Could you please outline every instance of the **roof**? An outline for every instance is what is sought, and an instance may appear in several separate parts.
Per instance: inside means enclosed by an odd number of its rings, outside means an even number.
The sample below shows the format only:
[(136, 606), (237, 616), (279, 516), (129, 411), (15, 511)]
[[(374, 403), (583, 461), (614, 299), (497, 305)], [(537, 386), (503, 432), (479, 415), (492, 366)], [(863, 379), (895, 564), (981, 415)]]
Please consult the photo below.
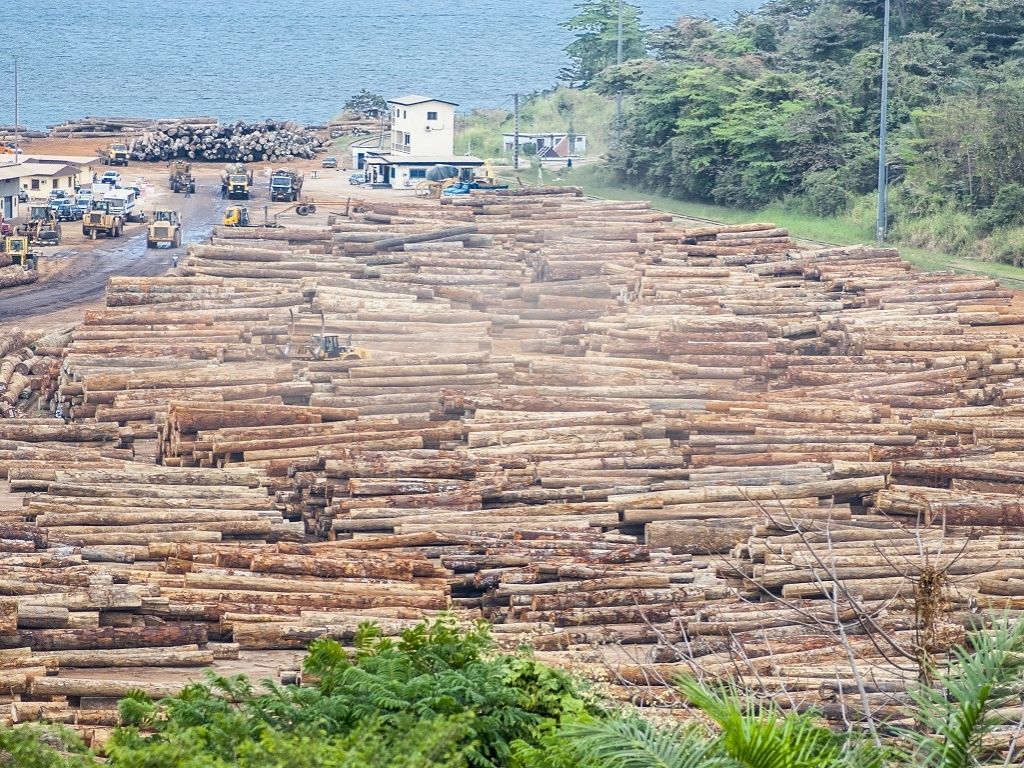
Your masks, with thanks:
[[(519, 131), (520, 138), (548, 138), (557, 136), (564, 137), (570, 135), (568, 131), (531, 132)], [(515, 132), (504, 132), (502, 135), (507, 138), (515, 136)], [(577, 133), (570, 134), (575, 138), (585, 137), (587, 134)]]
[(408, 95), (403, 97), (388, 99), (388, 103), (396, 104), (404, 106), (410, 106), (427, 102), (437, 102), (447, 104), (454, 106), (459, 106), (455, 102), (418, 95)]
[(15, 179), (19, 179), (24, 175), (26, 175), (22, 164), (18, 164), (0, 165), (0, 181), (5, 181)]
[(49, 155), (39, 154), (23, 154), (24, 161), (44, 163), (58, 163), (78, 165), (90, 165), (100, 161), (98, 156)]
[(77, 165), (65, 164), (61, 165), (57, 164), (33, 162), (22, 163), (22, 176), (68, 176), (80, 173), (80, 169)]
[(399, 166), (408, 165), (433, 165), (476, 166), (483, 165), (485, 161), (477, 157), (468, 155), (428, 156), (394, 155), (390, 154), (369, 154), (366, 161)]

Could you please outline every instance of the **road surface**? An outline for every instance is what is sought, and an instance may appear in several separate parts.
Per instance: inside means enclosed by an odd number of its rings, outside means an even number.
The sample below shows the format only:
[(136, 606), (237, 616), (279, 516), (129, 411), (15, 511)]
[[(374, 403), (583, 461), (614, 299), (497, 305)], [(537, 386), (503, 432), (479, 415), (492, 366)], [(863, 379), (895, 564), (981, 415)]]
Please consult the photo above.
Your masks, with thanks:
[[(151, 203), (144, 199), (142, 207), (149, 213), (155, 208), (167, 207), (181, 211), (183, 218), (183, 247), (174, 250), (146, 248), (146, 228), (139, 229), (132, 235), (116, 239), (102, 240), (80, 247), (58, 248), (55, 253), (43, 257), (69, 262), (64, 267), (32, 284), (2, 291), (0, 295), (0, 323), (7, 321), (22, 322), (27, 319), (52, 314), (102, 298), (109, 276), (159, 276), (170, 268), (173, 254), (184, 259), (185, 245), (207, 239), (213, 227), (221, 219), (226, 203), (221, 201), (216, 181), (204, 179), (194, 195), (187, 197), (156, 192)], [(77, 226), (78, 222), (68, 222), (65, 226)]]

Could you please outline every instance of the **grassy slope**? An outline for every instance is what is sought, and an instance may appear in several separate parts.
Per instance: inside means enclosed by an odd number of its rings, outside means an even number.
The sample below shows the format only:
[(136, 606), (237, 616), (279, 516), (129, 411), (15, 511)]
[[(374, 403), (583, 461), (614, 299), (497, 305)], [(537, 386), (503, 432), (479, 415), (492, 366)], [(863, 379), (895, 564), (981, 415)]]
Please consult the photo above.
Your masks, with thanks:
[[(736, 223), (754, 220), (769, 221), (788, 229), (795, 238), (841, 245), (874, 242), (874, 217), (865, 214), (836, 218), (822, 218), (787, 210), (777, 205), (753, 212), (709, 204), (689, 202), (619, 186), (612, 183), (595, 167), (574, 170), (570, 178), (563, 178), (563, 183), (581, 185), (587, 193), (600, 197), (623, 200), (650, 199), (654, 207), (683, 216), (689, 216), (728, 223)], [(1013, 288), (1024, 288), (1024, 269), (998, 263), (958, 258), (941, 252), (900, 246), (900, 252), (905, 259), (921, 269), (930, 270), (951, 270), (982, 274), (995, 278)]]

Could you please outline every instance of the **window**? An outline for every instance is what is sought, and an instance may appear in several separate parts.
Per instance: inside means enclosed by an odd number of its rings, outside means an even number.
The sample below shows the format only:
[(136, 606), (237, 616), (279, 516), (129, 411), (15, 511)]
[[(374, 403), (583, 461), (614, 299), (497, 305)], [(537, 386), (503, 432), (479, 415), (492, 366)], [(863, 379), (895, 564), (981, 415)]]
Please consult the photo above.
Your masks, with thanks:
[(38, 190), (40, 187), (40, 180), (38, 179), (32, 179), (31, 182), (31, 189), (34, 190)]
[(422, 168), (415, 168), (410, 170), (409, 175), (410, 179), (426, 179), (426, 169)]
[(403, 119), (406, 119), (407, 117), (407, 111), (403, 109), (402, 114)]
[(435, 111), (427, 111), (427, 121), (436, 121), (438, 118), (438, 113)]
[(404, 134), (404, 145), (408, 148), (411, 144), (411, 134), (407, 132), (405, 133)]

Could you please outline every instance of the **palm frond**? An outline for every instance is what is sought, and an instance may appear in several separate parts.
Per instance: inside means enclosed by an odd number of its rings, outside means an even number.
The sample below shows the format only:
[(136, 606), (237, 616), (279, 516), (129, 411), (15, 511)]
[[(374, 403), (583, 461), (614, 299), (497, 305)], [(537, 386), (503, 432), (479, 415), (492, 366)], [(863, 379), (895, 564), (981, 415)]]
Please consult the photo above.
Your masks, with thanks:
[(671, 729), (660, 729), (639, 718), (622, 718), (575, 724), (566, 727), (564, 733), (582, 759), (602, 768), (734, 768), (736, 763), (723, 756), (714, 753), (712, 744), (705, 735), (693, 730)]
[(969, 648), (958, 648), (953, 651), (954, 664), (950, 672), (939, 677), (934, 686), (921, 686), (910, 691), (921, 730), (906, 729), (900, 732), (908, 746), (907, 756), (922, 768), (968, 768), (976, 764), (983, 736), (999, 723), (992, 713), (1010, 698), (1017, 698), (1024, 689), (1020, 674), (1024, 665), (1024, 622), (1000, 621), (991, 630), (974, 632), (968, 638)]

